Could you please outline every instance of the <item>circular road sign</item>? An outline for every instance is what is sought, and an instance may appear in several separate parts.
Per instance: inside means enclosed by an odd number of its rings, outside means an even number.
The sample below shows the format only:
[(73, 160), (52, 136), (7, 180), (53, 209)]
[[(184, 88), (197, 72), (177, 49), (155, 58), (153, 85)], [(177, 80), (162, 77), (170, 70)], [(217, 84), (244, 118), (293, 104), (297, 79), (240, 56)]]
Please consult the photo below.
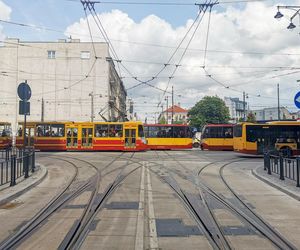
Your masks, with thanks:
[(31, 97), (31, 89), (29, 85), (28, 86), (27, 82), (23, 82), (19, 84), (17, 91), (19, 98), (24, 101), (24, 100), (26, 101), (30, 99)]
[(299, 92), (295, 95), (294, 100), (294, 102), (296, 106), (296, 107), (300, 109), (300, 92)]

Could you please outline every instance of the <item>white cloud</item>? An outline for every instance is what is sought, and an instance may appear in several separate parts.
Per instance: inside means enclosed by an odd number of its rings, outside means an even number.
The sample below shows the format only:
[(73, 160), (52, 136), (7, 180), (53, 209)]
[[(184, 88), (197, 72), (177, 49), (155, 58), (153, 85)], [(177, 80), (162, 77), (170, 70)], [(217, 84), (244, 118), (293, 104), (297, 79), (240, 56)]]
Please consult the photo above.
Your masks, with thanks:
[[(222, 12), (212, 11), (207, 58), (205, 70), (215, 79), (233, 88), (226, 89), (208, 77), (201, 66), (204, 61), (204, 52), (207, 27), (208, 14), (207, 12), (190, 46), (194, 50), (188, 50), (169, 86), (168, 92), (173, 84), (176, 93), (183, 97), (176, 97), (176, 102), (180, 102), (185, 107), (190, 107), (206, 94), (223, 96), (242, 97), (242, 92), (246, 91), (249, 95), (250, 107), (256, 108), (256, 104), (268, 106), (276, 105), (276, 84), (281, 83), (281, 92), (282, 104), (292, 108), (293, 102), (293, 95), (298, 91), (296, 80), (300, 78), (299, 74), (292, 74), (295, 70), (286, 70), (276, 67), (300, 67), (300, 48), (298, 31), (288, 32), (286, 28), (289, 23), (287, 18), (279, 22), (273, 18), (277, 10), (276, 5), (268, 5), (264, 3), (248, 3), (243, 9), (239, 8), (229, 7)], [(120, 58), (133, 75), (145, 80), (154, 76), (168, 60), (174, 51), (172, 47), (176, 47), (194, 20), (187, 20), (185, 25), (175, 28), (164, 20), (154, 15), (147, 16), (141, 22), (137, 23), (126, 14), (117, 9), (110, 12), (98, 15)], [(138, 112), (148, 112), (155, 110), (162, 93), (145, 85), (128, 92), (130, 96), (134, 98)], [(66, 35), (72, 34), (85, 41), (90, 40), (86, 20), (83, 18), (66, 29)], [(150, 83), (161, 88), (167, 87), (168, 79), (175, 67), (170, 65), (161, 73), (160, 77)], [(94, 35), (101, 36), (91, 16), (88, 16)], [(170, 63), (177, 64), (184, 49), (180, 49)], [(132, 79), (125, 78), (125, 87), (131, 87), (137, 83)], [(134, 61), (153, 62), (153, 64), (127, 62), (125, 61)], [(143, 96), (150, 98), (146, 103)], [(159, 46), (148, 46), (144, 44), (154, 44)], [(181, 47), (185, 48), (186, 42)], [(125, 71), (124, 75), (129, 76)], [(162, 65), (154, 64), (157, 62)], [(140, 108), (138, 106), (143, 103)]]
[[(11, 8), (1, 1), (0, 2), (0, 19), (4, 20), (6, 21), (10, 19), (11, 9)], [(6, 37), (5, 36), (3, 33), (3, 28), (0, 24), (0, 40), (2, 40)]]

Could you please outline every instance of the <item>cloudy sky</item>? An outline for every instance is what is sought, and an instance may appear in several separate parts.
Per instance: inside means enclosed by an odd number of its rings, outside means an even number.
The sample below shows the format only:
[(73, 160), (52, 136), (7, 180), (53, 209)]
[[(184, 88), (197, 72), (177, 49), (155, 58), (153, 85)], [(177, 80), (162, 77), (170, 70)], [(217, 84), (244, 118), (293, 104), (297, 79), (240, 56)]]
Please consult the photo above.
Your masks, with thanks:
[[(105, 1), (95, 4), (96, 16), (87, 11), (88, 21), (81, 3), (77, 0), (0, 0), (0, 39), (7, 37), (17, 37), (24, 41), (53, 41), (71, 36), (86, 41), (90, 40), (88, 28), (89, 23), (94, 41), (104, 41), (95, 20), (100, 20), (115, 52), (111, 56), (122, 63), (115, 62), (120, 68), (128, 94), (135, 101), (135, 110), (143, 119), (147, 114), (148, 120), (153, 120), (156, 112), (161, 111), (161, 104), (166, 108), (165, 96), (170, 96), (172, 85), (174, 88), (175, 102), (186, 108), (190, 108), (205, 95), (229, 96), (242, 98), (244, 90), (248, 95), (249, 109), (277, 106), (277, 84), (280, 84), (280, 103), (295, 112), (294, 97), (300, 89), (298, 81), (300, 70), (299, 15), (292, 20), (297, 26), (292, 32), (286, 29), (290, 22), (290, 18), (295, 12), (294, 10), (282, 9), (284, 16), (280, 21), (274, 19), (278, 5), (298, 5), (300, 1), (257, 1), (241, 2), (222, 0), (209, 11), (199, 13), (199, 7), (194, 5), (195, 1), (163, 0), (154, 1), (158, 4), (120, 4), (131, 2), (127, 0), (120, 0), (116, 3)], [(2, 21), (14, 22), (44, 28), (40, 29), (6, 23)], [(157, 3), (169, 3), (167, 5)]]

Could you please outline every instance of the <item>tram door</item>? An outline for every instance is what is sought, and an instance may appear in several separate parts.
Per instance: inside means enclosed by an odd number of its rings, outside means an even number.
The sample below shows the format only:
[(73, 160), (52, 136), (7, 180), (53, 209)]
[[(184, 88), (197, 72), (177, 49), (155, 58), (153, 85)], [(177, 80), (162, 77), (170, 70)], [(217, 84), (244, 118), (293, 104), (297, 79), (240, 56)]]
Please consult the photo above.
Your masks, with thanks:
[(34, 126), (26, 126), (26, 133), (25, 142), (25, 146), (33, 147), (34, 145), (34, 130), (35, 132)]
[(257, 139), (257, 152), (260, 154), (264, 153), (266, 151), (273, 150), (274, 148), (275, 142), (273, 138), (272, 137), (272, 132), (270, 128), (268, 127), (262, 127), (261, 131)]
[(136, 146), (136, 129), (125, 129), (125, 148), (135, 148)]
[(78, 148), (78, 127), (76, 126), (70, 126), (66, 128), (67, 143), (66, 147), (69, 148)]
[(81, 136), (82, 138), (82, 142), (81, 144), (82, 148), (92, 148), (93, 146), (93, 127), (82, 127), (82, 132)]

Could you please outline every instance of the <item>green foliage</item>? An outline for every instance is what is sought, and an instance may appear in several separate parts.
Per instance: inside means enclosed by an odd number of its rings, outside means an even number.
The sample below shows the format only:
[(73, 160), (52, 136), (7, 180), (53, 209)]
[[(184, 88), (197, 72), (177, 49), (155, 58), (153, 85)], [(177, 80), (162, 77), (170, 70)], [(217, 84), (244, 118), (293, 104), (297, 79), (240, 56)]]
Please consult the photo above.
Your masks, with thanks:
[(159, 120), (158, 123), (161, 124), (166, 124), (166, 119), (163, 115)]
[(248, 112), (247, 118), (247, 122), (255, 123), (256, 122), (256, 118), (254, 114), (251, 112), (249, 114)]
[(206, 124), (211, 123), (217, 124), (222, 123), (228, 123), (229, 119), (230, 119), (228, 106), (227, 108), (223, 100), (216, 96), (205, 96), (203, 99), (196, 103), (196, 104), (188, 113), (191, 126), (193, 126), (199, 128)]
[(184, 124), (184, 120), (182, 119), (178, 119), (178, 117), (176, 117), (176, 120), (172, 123), (175, 124)]

